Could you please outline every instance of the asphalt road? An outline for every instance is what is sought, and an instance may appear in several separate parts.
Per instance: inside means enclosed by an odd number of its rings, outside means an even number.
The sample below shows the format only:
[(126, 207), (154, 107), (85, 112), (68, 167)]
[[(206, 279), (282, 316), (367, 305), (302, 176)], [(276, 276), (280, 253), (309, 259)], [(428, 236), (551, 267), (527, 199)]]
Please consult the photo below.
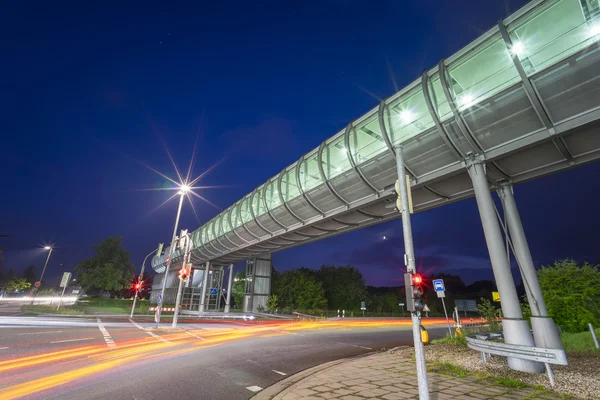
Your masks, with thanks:
[[(0, 398), (61, 399), (248, 399), (256, 392), (287, 376), (322, 363), (387, 348), (412, 344), (412, 334), (409, 321), (376, 320), (359, 320), (329, 321), (321, 323), (303, 322), (268, 324), (234, 322), (214, 323), (198, 321), (185, 324), (186, 330), (175, 332), (150, 332), (142, 328), (152, 326), (150, 322), (132, 322), (125, 318), (102, 318), (26, 317), (12, 315), (0, 317)], [(429, 328), (430, 337), (443, 336), (445, 331), (443, 326)]]

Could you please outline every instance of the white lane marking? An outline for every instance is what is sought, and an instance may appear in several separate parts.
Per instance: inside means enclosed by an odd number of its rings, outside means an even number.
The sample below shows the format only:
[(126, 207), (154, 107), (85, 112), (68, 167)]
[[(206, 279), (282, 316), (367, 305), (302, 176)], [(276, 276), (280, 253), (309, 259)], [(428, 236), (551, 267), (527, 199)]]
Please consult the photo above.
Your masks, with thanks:
[(0, 350), (7, 349), (9, 348), (7, 347), (0, 347)]
[(283, 376), (286, 376), (287, 374), (283, 372), (275, 370), (271, 370), (274, 372)]
[(49, 343), (53, 344), (60, 343), (70, 342), (81, 341), (88, 340), (92, 340), (95, 338), (91, 338), (91, 337), (89, 338), (71, 339), (67, 340), (55, 341)]
[(363, 346), (357, 346), (360, 348), (365, 349), (372, 350), (372, 348)]
[(187, 334), (202, 340), (206, 340), (206, 339), (196, 335), (188, 331), (186, 331)]
[(155, 334), (152, 332), (145, 332), (149, 335), (155, 338), (164, 342), (169, 342), (169, 341), (160, 336)]
[(11, 335), (32, 335), (39, 334), (56, 333), (60, 333), (64, 331), (46, 331), (44, 332), (29, 332), (25, 333), (13, 334)]
[(262, 388), (258, 386), (250, 386), (245, 388), (255, 393), (261, 390), (262, 390)]
[(110, 334), (106, 329), (99, 318), (97, 318), (98, 327), (101, 332), (108, 347), (116, 347), (116, 345)]
[(144, 330), (144, 328), (140, 325), (134, 321), (130, 318), (129, 320), (133, 325), (139, 329)]

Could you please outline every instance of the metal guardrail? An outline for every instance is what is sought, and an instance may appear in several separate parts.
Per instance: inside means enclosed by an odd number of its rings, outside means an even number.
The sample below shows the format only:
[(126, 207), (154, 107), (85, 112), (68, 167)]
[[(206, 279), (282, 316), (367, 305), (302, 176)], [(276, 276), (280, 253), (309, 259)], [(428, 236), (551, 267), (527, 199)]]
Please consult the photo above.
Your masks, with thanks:
[(478, 338), (485, 335), (479, 334), (471, 334), (466, 337), (468, 347), (474, 350), (487, 354), (492, 354), (507, 357), (511, 357), (545, 363), (561, 365), (568, 365), (566, 354), (564, 350), (525, 346), (487, 340)]
[(510, 357), (540, 362), (544, 363), (552, 388), (555, 384), (554, 377), (550, 364), (564, 365), (568, 365), (568, 361), (564, 350), (560, 349), (541, 348), (537, 347), (511, 344), (495, 341), (503, 338), (502, 333), (494, 332), (489, 333), (483, 333), (471, 334), (466, 336), (467, 346), (472, 349), (481, 352), (483, 362), (486, 363), (486, 355), (494, 354), (499, 356)]

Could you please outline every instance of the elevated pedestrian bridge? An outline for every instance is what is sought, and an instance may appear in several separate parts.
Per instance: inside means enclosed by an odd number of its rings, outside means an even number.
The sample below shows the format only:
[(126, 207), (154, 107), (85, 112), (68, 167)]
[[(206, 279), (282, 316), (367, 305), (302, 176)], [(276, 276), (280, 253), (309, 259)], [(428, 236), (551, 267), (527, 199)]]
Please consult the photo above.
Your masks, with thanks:
[[(418, 79), (347, 126), (205, 224), (193, 232), (192, 261), (197, 264), (209, 261), (215, 264), (227, 264), (241, 261), (258, 254), (278, 251), (400, 217), (393, 206), (395, 198), (393, 187), (397, 178), (394, 147), (402, 146), (407, 171), (410, 175), (415, 213), (473, 196), (473, 186), (465, 167), (473, 160), (485, 161), (488, 182), (492, 188), (503, 182), (519, 183), (600, 159), (600, 6), (598, 0), (552, 0), (532, 2), (504, 20), (457, 53), (445, 59)], [(164, 256), (153, 259), (153, 268), (159, 273), (164, 272)]]

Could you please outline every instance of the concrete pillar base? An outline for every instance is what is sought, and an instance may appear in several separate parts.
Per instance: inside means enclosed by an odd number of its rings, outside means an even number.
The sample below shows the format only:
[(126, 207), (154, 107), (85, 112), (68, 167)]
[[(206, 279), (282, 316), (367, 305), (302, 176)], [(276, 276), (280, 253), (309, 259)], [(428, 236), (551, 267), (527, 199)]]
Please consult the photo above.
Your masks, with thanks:
[(225, 313), (229, 313), (230, 311), (230, 307), (229, 305), (225, 305), (224, 311)]
[[(525, 319), (513, 319), (503, 318), (502, 323), (504, 338), (505, 343), (529, 346), (536, 346), (531, 335), (529, 325)], [(511, 369), (523, 372), (534, 373), (543, 373), (545, 370), (543, 364), (539, 362), (508, 357), (508, 365)]]
[(558, 331), (551, 317), (538, 317), (532, 316), (531, 321), (534, 339), (537, 347), (556, 349), (564, 349)]

